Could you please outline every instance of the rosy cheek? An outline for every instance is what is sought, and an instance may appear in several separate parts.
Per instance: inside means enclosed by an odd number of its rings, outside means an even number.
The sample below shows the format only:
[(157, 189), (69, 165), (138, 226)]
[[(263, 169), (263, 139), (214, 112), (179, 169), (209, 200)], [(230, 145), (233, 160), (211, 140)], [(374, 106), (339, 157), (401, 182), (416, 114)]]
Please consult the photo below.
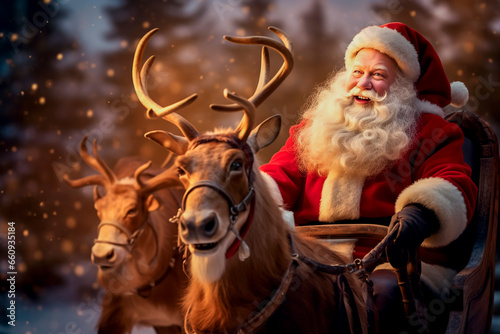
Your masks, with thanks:
[(375, 84), (374, 89), (378, 95), (384, 95), (386, 91), (386, 85), (376, 85)]
[(347, 91), (349, 91), (353, 88), (355, 87), (356, 83), (354, 80), (349, 80), (347, 83)]

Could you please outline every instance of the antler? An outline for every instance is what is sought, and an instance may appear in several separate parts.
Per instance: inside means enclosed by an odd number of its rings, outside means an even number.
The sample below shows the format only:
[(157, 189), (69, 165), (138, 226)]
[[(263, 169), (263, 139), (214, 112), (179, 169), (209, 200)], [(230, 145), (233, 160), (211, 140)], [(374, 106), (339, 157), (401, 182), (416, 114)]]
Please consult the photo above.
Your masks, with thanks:
[(247, 99), (241, 97), (234, 93), (230, 93), (226, 88), (223, 93), (225, 98), (231, 100), (235, 101), (238, 105), (244, 109), (244, 115), (239, 125), (234, 131), (242, 141), (246, 141), (251, 132), (253, 128), (255, 117), (255, 107), (253, 103)]
[(176, 111), (192, 103), (197, 98), (197, 94), (194, 94), (178, 102), (165, 107), (162, 107), (151, 99), (147, 92), (146, 85), (146, 79), (150, 69), (154, 61), (155, 57), (151, 56), (145, 63), (141, 71), (140, 69), (143, 55), (146, 46), (149, 40), (159, 29), (155, 28), (142, 37), (142, 38), (138, 44), (134, 55), (132, 76), (133, 80), (133, 84), (138, 98), (147, 110), (148, 117), (152, 117), (152, 112), (156, 117), (161, 117), (177, 126), (188, 140), (191, 140), (198, 136), (198, 132), (191, 123), (189, 123), (186, 119), (175, 112)]
[[(258, 85), (253, 95), (248, 100), (253, 103), (257, 108), (266, 98), (270, 96), (289, 74), (293, 67), (293, 48), (291, 43), (285, 33), (279, 29), (271, 26), (268, 29), (278, 35), (283, 44), (271, 38), (263, 36), (236, 37), (232, 36), (224, 36), (224, 39), (237, 44), (263, 45), (261, 65), (261, 70)], [(281, 67), (269, 82), (269, 55), (267, 47), (274, 49), (283, 57), (284, 61)], [(214, 104), (210, 106), (213, 110), (220, 111), (238, 111), (242, 109), (241, 105), (236, 104), (226, 105)]]
[(92, 168), (96, 171), (100, 173), (100, 175), (93, 175), (85, 177), (80, 179), (74, 180), (69, 179), (67, 174), (64, 175), (63, 178), (70, 186), (75, 187), (80, 187), (88, 185), (101, 185), (107, 187), (115, 182), (116, 182), (116, 177), (112, 170), (99, 158), (97, 151), (97, 146), (95, 138), (93, 144), (93, 151), (94, 157), (90, 155), (87, 149), (86, 144), (88, 136), (85, 136), (82, 140), (80, 144), (80, 155), (85, 162)]
[(134, 174), (134, 178), (139, 186), (139, 189), (142, 194), (149, 194), (154, 192), (160, 189), (171, 186), (180, 184), (177, 176), (173, 173), (171, 169), (168, 169), (150, 179), (143, 183), (140, 179), (141, 174), (148, 168), (149, 168), (153, 162), (149, 161), (137, 169)]

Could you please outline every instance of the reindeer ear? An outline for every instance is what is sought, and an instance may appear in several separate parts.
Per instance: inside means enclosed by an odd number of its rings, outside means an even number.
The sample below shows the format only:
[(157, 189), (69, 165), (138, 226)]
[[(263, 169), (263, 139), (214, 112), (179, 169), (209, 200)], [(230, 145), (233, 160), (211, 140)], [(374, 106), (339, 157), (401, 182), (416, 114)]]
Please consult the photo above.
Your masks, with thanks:
[(276, 139), (279, 134), (281, 126), (281, 115), (275, 115), (270, 117), (265, 120), (254, 129), (253, 129), (248, 138), (247, 143), (250, 145), (254, 152), (258, 152), (259, 150), (269, 145)]
[(160, 204), (159, 203), (151, 193), (146, 200), (145, 205), (145, 206), (149, 213), (150, 212), (154, 211), (160, 208)]
[(188, 146), (188, 140), (184, 137), (178, 136), (164, 131), (158, 130), (147, 132), (144, 136), (149, 139), (159, 144), (168, 150), (178, 155), (184, 155), (187, 150)]
[(95, 202), (101, 198), (102, 197), (100, 193), (99, 192), (98, 186), (96, 184), (93, 189), (93, 196), (94, 202)]

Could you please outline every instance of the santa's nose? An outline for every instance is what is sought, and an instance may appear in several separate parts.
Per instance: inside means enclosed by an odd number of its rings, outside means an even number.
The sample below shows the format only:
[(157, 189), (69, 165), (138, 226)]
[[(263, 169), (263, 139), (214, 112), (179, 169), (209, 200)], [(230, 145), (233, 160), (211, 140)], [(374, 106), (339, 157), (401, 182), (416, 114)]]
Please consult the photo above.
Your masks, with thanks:
[(356, 86), (361, 89), (372, 89), (373, 87), (372, 83), (369, 77), (365, 75), (360, 78), (359, 79)]

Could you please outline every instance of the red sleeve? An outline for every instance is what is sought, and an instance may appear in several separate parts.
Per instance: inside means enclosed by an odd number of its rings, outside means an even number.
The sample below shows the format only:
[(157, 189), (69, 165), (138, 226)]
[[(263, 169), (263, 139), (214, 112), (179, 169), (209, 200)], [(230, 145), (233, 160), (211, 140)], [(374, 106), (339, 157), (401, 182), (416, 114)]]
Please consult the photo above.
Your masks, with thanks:
[(296, 131), (303, 126), (303, 123), (290, 127), (290, 136), (283, 147), (275, 154), (274, 154), (269, 163), (265, 164), (260, 167), (261, 171), (270, 175), (277, 184), (284, 202), (285, 206), (288, 210), (293, 209), (300, 197), (303, 188), (304, 176), (299, 170), (296, 157), (295, 140)]
[(439, 218), (440, 228), (437, 232), (424, 241), (423, 247), (440, 247), (448, 244), (455, 239), (464, 231), (474, 212), (477, 194), (477, 188), (471, 178), (471, 168), (464, 162), (462, 147), (465, 138), (460, 128), (455, 124), (450, 123), (438, 116), (430, 114), (423, 114), (418, 127), (418, 134), (414, 144), (409, 152), (409, 163), (412, 179), (417, 180), (400, 193), (395, 205), (396, 213), (409, 203), (419, 203), (433, 210)]

